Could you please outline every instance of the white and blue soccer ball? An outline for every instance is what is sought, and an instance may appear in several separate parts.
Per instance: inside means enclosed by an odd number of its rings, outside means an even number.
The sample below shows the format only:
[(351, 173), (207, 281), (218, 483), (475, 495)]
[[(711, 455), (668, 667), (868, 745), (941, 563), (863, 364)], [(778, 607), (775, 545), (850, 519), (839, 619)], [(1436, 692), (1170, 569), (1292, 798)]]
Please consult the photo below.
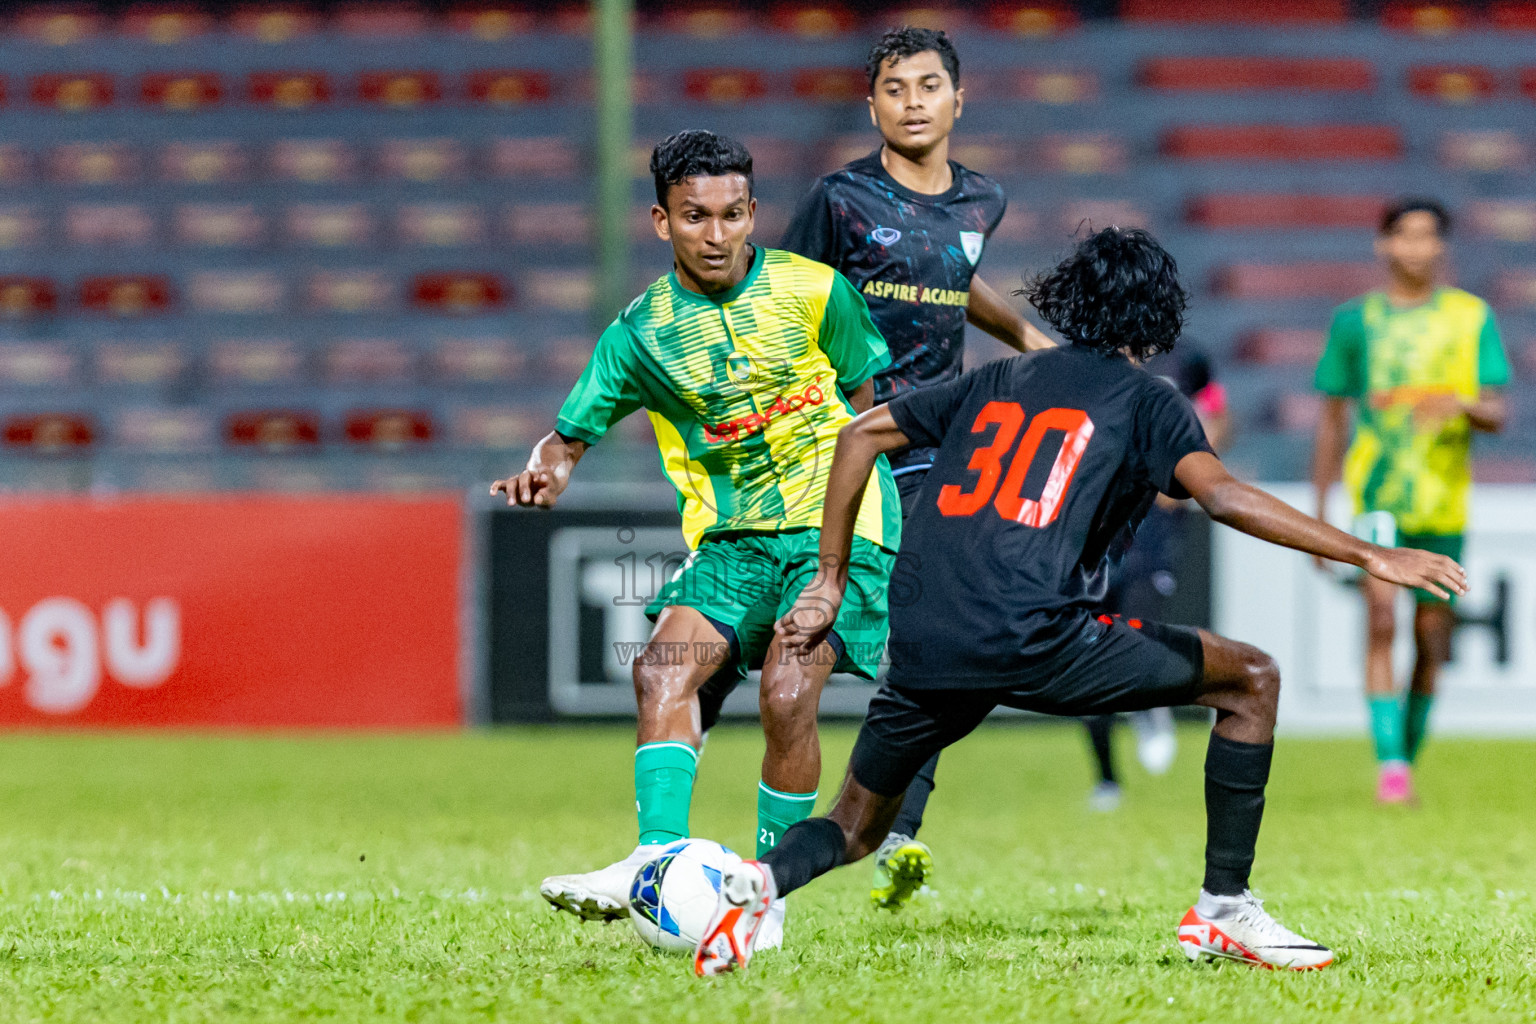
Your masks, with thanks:
[(716, 908), (723, 872), (741, 862), (741, 858), (726, 847), (708, 840), (684, 839), (659, 848), (638, 870), (631, 886), (629, 902), (630, 917), (639, 936), (649, 945), (667, 951), (691, 952), (696, 948)]

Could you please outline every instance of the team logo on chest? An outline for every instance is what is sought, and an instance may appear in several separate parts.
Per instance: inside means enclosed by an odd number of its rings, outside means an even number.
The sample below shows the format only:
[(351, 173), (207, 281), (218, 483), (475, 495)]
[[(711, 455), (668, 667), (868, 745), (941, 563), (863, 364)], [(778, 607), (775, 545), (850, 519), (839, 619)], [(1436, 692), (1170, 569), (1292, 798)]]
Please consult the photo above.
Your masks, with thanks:
[(872, 240), (883, 246), (891, 246), (901, 238), (901, 231), (892, 228), (882, 227), (877, 227), (871, 234)]
[(981, 255), (985, 240), (985, 235), (981, 232), (962, 231), (959, 236), (962, 250), (973, 266), (977, 263)]

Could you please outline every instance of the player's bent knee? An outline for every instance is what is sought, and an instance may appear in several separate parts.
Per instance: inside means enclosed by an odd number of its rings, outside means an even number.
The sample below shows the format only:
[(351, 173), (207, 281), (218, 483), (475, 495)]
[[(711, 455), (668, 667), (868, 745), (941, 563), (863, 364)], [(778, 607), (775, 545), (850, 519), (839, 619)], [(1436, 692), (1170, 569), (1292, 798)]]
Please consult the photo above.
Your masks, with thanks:
[(760, 710), (765, 726), (769, 728), (792, 728), (814, 722), (817, 706), (814, 692), (798, 687), (785, 687), (764, 692), (760, 698)]
[(1244, 664), (1244, 688), (1246, 695), (1261, 704), (1272, 707), (1278, 704), (1281, 681), (1278, 665), (1270, 655), (1256, 648), (1251, 648), (1245, 653)]

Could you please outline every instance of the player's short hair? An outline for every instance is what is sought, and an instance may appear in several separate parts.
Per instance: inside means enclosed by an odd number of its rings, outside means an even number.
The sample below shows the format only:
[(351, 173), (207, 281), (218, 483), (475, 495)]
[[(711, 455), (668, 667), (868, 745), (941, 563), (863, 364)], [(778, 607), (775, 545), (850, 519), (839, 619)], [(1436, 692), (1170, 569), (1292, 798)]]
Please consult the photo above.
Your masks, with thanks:
[(699, 176), (709, 177), (740, 174), (746, 178), (749, 198), (753, 188), (753, 160), (746, 147), (735, 140), (700, 128), (676, 132), (656, 146), (650, 158), (650, 170), (654, 178), (658, 206), (667, 207), (667, 192), (671, 186)]
[(1394, 233), (1402, 217), (1413, 212), (1426, 212), (1431, 214), (1436, 220), (1438, 234), (1443, 238), (1450, 233), (1452, 222), (1451, 216), (1443, 204), (1434, 199), (1423, 197), (1405, 197), (1393, 201), (1384, 209), (1379, 226), (1379, 235), (1386, 236)]
[(885, 64), (909, 58), (924, 52), (935, 52), (951, 80), (952, 86), (958, 88), (960, 79), (959, 58), (952, 42), (944, 31), (903, 26), (887, 31), (872, 47), (867, 57), (866, 66), (871, 94)]
[(1074, 252), (1055, 267), (1031, 279), (1021, 291), (1049, 324), (1072, 344), (1108, 352), (1125, 350), (1140, 360), (1172, 349), (1184, 326), (1188, 294), (1179, 279), (1176, 261), (1146, 230), (1109, 227), (1079, 242)]

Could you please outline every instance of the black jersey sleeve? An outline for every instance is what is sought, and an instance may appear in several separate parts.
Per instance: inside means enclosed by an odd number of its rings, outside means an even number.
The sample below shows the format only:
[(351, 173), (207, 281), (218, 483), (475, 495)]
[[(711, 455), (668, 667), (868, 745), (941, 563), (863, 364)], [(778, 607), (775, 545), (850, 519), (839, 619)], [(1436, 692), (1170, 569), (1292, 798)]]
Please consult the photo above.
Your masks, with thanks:
[(979, 374), (985, 371), (985, 367), (962, 374), (949, 382), (921, 388), (901, 394), (886, 404), (897, 426), (915, 447), (936, 447), (941, 444), (955, 415), (969, 396)]
[(810, 259), (836, 267), (840, 266), (836, 249), (836, 232), (830, 204), (823, 181), (818, 181), (806, 195), (798, 206), (779, 247)]
[(1162, 493), (1180, 500), (1190, 497), (1175, 477), (1176, 466), (1184, 457), (1195, 452), (1213, 452), (1198, 417), (1189, 401), (1171, 383), (1154, 378), (1148, 381), (1139, 399), (1135, 416), (1133, 441), (1149, 480)]

